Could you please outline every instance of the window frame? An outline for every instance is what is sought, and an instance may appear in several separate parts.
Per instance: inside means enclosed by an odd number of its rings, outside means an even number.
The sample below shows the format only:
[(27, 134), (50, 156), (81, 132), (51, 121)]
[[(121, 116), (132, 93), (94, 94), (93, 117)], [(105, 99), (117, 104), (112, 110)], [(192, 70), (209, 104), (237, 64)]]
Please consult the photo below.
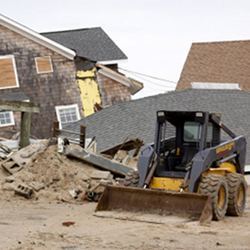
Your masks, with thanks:
[[(13, 111), (0, 111), (0, 113), (9, 113), (10, 114), (10, 118), (11, 122), (6, 124), (1, 124), (1, 121), (0, 123), (0, 127), (2, 128), (3, 127), (14, 126), (15, 124), (14, 114)], [(1, 120), (1, 117), (0, 119)]]
[[(75, 122), (79, 120), (80, 120), (80, 114), (78, 104), (71, 104), (69, 105), (61, 105), (55, 106), (57, 119), (59, 123), (59, 128), (62, 129), (62, 126), (60, 114), (60, 110), (72, 108), (75, 108), (76, 112), (76, 114), (77, 120), (75, 121), (71, 121), (74, 122)], [(69, 123), (67, 124), (71, 123), (72, 122), (67, 122)]]
[[(38, 56), (40, 57), (35, 57), (35, 61), (36, 69), (37, 74), (42, 74), (53, 73), (54, 71), (52, 61), (51, 56)], [(49, 60), (50, 65), (51, 67), (51, 71), (39, 71), (39, 69), (37, 59), (40, 58), (48, 58)]]
[(0, 85), (0, 89), (5, 89), (18, 88), (20, 87), (18, 77), (17, 69), (16, 65), (15, 56), (13, 55), (0, 55), (0, 60), (3, 59), (11, 59), (12, 61), (13, 70), (15, 75), (16, 86), (11, 86), (1, 87)]

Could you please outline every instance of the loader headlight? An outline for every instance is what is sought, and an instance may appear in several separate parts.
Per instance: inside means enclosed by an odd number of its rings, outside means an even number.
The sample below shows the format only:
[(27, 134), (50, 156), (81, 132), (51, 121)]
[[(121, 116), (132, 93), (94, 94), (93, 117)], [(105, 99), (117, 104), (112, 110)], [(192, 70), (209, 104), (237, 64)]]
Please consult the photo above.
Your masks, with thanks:
[(161, 123), (165, 122), (165, 112), (161, 111), (157, 112), (157, 119), (159, 123)]
[(201, 112), (196, 112), (196, 117), (203, 117), (203, 113)]
[(162, 116), (162, 118), (165, 117), (165, 113), (163, 111), (159, 111), (157, 114), (159, 118), (160, 117), (161, 118)]

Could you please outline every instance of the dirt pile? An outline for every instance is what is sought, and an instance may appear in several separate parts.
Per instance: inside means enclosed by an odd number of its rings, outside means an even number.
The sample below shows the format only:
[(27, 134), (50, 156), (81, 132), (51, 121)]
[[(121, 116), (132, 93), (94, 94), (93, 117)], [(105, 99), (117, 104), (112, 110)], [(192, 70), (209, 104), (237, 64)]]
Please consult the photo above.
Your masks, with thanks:
[(104, 181), (109, 182), (113, 182), (113, 177), (110, 172), (98, 170), (92, 166), (73, 159), (70, 159), (63, 155), (58, 153), (56, 144), (46, 147), (46, 150), (39, 154), (34, 162), (25, 166), (19, 171), (11, 174), (1, 168), (1, 174), (0, 178), (1, 184), (1, 199), (11, 199), (18, 196), (13, 194), (20, 194), (34, 200), (60, 201), (67, 202), (81, 202), (86, 199), (86, 193), (92, 190)]

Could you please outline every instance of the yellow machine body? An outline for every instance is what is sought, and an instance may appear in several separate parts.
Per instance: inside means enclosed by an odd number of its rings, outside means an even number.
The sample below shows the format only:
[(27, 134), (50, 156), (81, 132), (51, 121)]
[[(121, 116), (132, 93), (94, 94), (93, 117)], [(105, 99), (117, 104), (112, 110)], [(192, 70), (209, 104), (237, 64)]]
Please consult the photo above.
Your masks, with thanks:
[[(159, 189), (173, 191), (180, 191), (182, 186), (183, 186), (184, 179), (180, 178), (164, 177), (153, 177), (151, 182), (150, 184), (150, 188), (155, 189)], [(235, 165), (229, 162), (224, 162), (219, 165), (219, 167), (215, 168), (209, 168), (205, 173), (204, 171), (203, 175), (213, 174), (216, 174), (225, 176), (228, 173), (237, 173)]]
[(237, 172), (236, 167), (233, 163), (229, 162), (223, 162), (225, 163), (221, 163), (218, 168), (210, 168), (204, 173), (203, 174), (203, 175), (212, 174), (224, 175), (224, 176), (228, 173), (235, 173)]
[(162, 177), (153, 177), (151, 182), (150, 184), (150, 188), (155, 189), (161, 189), (173, 191), (179, 191), (181, 186), (183, 182), (183, 179), (176, 178)]

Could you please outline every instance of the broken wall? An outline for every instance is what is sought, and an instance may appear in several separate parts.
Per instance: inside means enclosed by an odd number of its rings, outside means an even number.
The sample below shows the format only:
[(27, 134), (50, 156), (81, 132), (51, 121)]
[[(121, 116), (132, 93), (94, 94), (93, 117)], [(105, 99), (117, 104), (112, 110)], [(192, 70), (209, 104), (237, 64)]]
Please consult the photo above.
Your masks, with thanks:
[[(114, 80), (99, 73), (94, 63), (88, 61), (78, 57), (75, 61), (77, 70), (77, 83), (80, 90), (84, 116), (88, 116), (95, 113), (95, 104), (99, 104), (103, 107), (107, 107), (112, 105), (118, 103), (131, 100), (131, 94), (128, 87)], [(116, 70), (118, 68), (111, 68), (112, 70)]]
[(95, 110), (94, 108), (95, 104), (101, 104), (101, 98), (98, 85), (95, 74), (96, 74), (96, 69), (94, 66), (94, 68), (87, 70), (78, 70), (77, 73), (77, 82), (80, 90), (80, 94), (82, 103), (84, 116), (87, 116), (92, 114), (96, 111)]
[(103, 107), (107, 107), (113, 105), (117, 103), (123, 102), (131, 100), (131, 95), (128, 87), (120, 83), (97, 72), (97, 78), (101, 95), (102, 99), (102, 105)]

